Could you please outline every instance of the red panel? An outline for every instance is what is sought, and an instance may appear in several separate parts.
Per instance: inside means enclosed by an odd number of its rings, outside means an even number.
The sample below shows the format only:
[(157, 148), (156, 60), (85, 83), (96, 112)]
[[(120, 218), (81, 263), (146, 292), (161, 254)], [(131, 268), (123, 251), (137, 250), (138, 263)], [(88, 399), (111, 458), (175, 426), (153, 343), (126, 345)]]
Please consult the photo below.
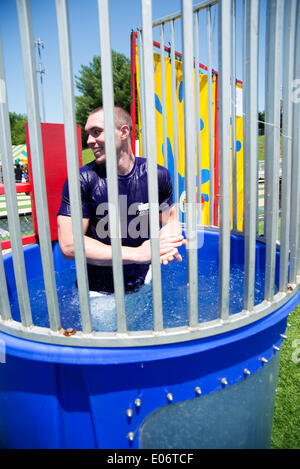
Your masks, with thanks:
[[(30, 192), (31, 190), (31, 184), (26, 182), (24, 183), (16, 183), (16, 191), (17, 193), (21, 193)], [(4, 185), (2, 184), (0, 184), (0, 195), (4, 195), (5, 193), (4, 189)]]
[[(37, 242), (36, 237), (33, 235), (30, 235), (22, 237), (22, 245), (25, 245), (35, 243)], [(2, 250), (10, 249), (11, 247), (11, 242), (9, 239), (1, 242), (1, 246)]]
[[(57, 240), (57, 222), (56, 215), (60, 205), (62, 188), (67, 176), (67, 170), (65, 146), (64, 124), (56, 124), (42, 123), (41, 127), (43, 147), (46, 186), (51, 240)], [(29, 137), (27, 122), (25, 127), (28, 158), (29, 181), (32, 181), (31, 155)], [(31, 193), (33, 230), (38, 235), (36, 212), (34, 198), (35, 196), (34, 187)], [(81, 135), (81, 128), (77, 125), (78, 158), (80, 167), (82, 164)]]

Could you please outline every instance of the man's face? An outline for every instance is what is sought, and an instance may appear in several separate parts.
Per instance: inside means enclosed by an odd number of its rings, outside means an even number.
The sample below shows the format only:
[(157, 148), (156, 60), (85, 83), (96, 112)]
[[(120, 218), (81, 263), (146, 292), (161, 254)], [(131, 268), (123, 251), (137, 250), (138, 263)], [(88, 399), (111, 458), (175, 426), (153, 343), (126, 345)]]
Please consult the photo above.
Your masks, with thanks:
[(104, 118), (103, 111), (101, 110), (90, 115), (87, 120), (85, 128), (85, 131), (88, 137), (87, 142), (88, 146), (93, 151), (96, 163), (99, 164), (105, 164), (105, 149), (104, 126)]
[[(98, 164), (104, 164), (106, 160), (105, 146), (104, 125), (104, 115), (103, 110), (99, 110), (101, 111), (95, 112), (88, 117), (85, 128), (85, 131), (88, 137), (87, 142), (88, 145), (94, 153), (95, 161)], [(115, 140), (117, 156), (121, 147), (122, 131), (115, 128)]]

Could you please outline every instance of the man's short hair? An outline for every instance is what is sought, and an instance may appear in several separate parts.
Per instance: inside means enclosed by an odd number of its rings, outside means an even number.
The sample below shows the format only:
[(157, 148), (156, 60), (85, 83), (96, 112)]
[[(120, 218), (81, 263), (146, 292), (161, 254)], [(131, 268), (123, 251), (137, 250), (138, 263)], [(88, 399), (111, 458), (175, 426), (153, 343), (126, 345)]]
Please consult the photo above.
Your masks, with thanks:
[[(124, 125), (128, 126), (130, 130), (130, 136), (132, 132), (132, 120), (130, 114), (120, 106), (114, 106), (114, 113), (115, 127), (119, 129)], [(103, 105), (92, 110), (89, 114), (90, 115), (103, 110)]]

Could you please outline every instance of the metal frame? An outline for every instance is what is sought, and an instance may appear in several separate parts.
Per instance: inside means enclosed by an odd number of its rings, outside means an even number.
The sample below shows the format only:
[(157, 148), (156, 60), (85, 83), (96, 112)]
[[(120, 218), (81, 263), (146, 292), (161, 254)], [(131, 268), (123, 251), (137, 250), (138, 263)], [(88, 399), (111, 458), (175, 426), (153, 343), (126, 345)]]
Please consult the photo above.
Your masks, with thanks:
[[(238, 232), (245, 240), (245, 276), (244, 309), (235, 315), (229, 315), (230, 235), (236, 232), (235, 226), (230, 233), (230, 91), (230, 49), (234, 50), (235, 34), (231, 43), (231, 21), (234, 17), (234, 0), (224, 0), (219, 4), (220, 106), (220, 236), (219, 319), (198, 324), (197, 243), (196, 191), (196, 158), (198, 163), (198, 174), (201, 167), (200, 144), (196, 152), (196, 138), (194, 88), (193, 22), (196, 28), (196, 70), (199, 63), (199, 56), (197, 31), (198, 11), (207, 7), (208, 66), (209, 84), (211, 88), (211, 42), (210, 7), (217, 1), (205, 1), (193, 7), (192, 0), (182, 0), (182, 11), (153, 22), (151, 0), (141, 0), (143, 25), (138, 31), (142, 108), (144, 154), (148, 156), (149, 197), (153, 282), (154, 330), (127, 332), (125, 314), (119, 227), (117, 171), (115, 158), (109, 159), (108, 182), (109, 201), (115, 209), (110, 221), (115, 235), (112, 239), (113, 266), (118, 326), (117, 332), (105, 333), (92, 331), (89, 306), (88, 289), (81, 218), (81, 206), (75, 125), (71, 54), (68, 20), (67, 0), (56, 0), (61, 64), (68, 174), (71, 185), (70, 190), (77, 274), (80, 278), (80, 307), (83, 330), (67, 338), (61, 334), (53, 267), (45, 191), (38, 99), (33, 49), (33, 43), (29, 0), (17, 0), (22, 41), (28, 113), (34, 172), (34, 185), (41, 196), (37, 206), (42, 261), (50, 322), (50, 328), (38, 327), (32, 324), (24, 258), (17, 214), (16, 191), (10, 152), (11, 145), (3, 58), (0, 44), (0, 123), (4, 139), (0, 139), (3, 158), (3, 172), (10, 230), (14, 269), (21, 312), (21, 322), (12, 321), (1, 248), (0, 253), (0, 330), (17, 337), (54, 344), (88, 347), (129, 347), (166, 344), (197, 339), (234, 330), (252, 323), (270, 314), (298, 294), (300, 285), (299, 236), (300, 203), (299, 198), (299, 105), (289, 103), (292, 78), (299, 76), (299, 52), (300, 8), (296, 0), (286, 3), (284, 97), (284, 148), (288, 155), (283, 167), (282, 201), (284, 214), (281, 230), (283, 243), (280, 255), (280, 291), (274, 294), (278, 199), (279, 156), (277, 146), (279, 138), (279, 125), (280, 83), (277, 71), (280, 67), (283, 8), (283, 0), (268, 0), (269, 7), (267, 34), (269, 45), (266, 63), (269, 82), (275, 85), (266, 87), (266, 101), (269, 112), (265, 119), (270, 123), (266, 137), (266, 151), (268, 155), (266, 167), (266, 229), (264, 241), (266, 245), (266, 277), (265, 300), (258, 305), (253, 305), (256, 231), (257, 163), (257, 88), (258, 0), (245, 0), (245, 169), (247, 177), (245, 181), (245, 233)], [(152, 26), (161, 26), (161, 59), (165, 51), (164, 24), (170, 22), (173, 97), (175, 93), (175, 55), (174, 20), (182, 16), (183, 29), (185, 112), (185, 133), (187, 208), (186, 234), (188, 239), (189, 321), (188, 326), (163, 329), (161, 274), (159, 256), (158, 192), (157, 179)], [(115, 156), (112, 76), (111, 61), (108, 0), (98, 0), (100, 31), (101, 65), (103, 69), (104, 111), (106, 132), (109, 137), (109, 151)], [(233, 59), (232, 84), (235, 83), (235, 68)], [(211, 206), (210, 219), (217, 215)], [(196, 114), (199, 119), (200, 109), (197, 103)], [(166, 139), (166, 125), (164, 121), (164, 143)], [(199, 145), (199, 130), (197, 126), (197, 140)], [(210, 134), (210, 148), (212, 148), (212, 134)], [(212, 126), (211, 113), (208, 120)], [(296, 213), (292, 217), (290, 209)], [(206, 230), (218, 230), (211, 227)]]
[(37, 222), (39, 230), (39, 234), (44, 281), (51, 329), (57, 331), (60, 327), (60, 319), (52, 253), (52, 247), (49, 228), (49, 224), (48, 209), (43, 159), (43, 155), (38, 98), (38, 93), (35, 61), (34, 54), (34, 43), (33, 39), (31, 15), (29, 1), (23, 1), (17, 0), (17, 4), (22, 50), (26, 96), (29, 134), (31, 143), (31, 150), (33, 182), (39, 196), (35, 200), (37, 215)]
[(67, 164), (72, 222), (77, 278), (82, 279), (78, 283), (78, 288), (82, 325), (84, 332), (91, 332), (92, 328), (91, 323), (86, 262), (85, 259), (82, 220), (82, 212), (81, 197), (79, 181), (79, 176), (78, 159), (74, 105), (73, 79), (72, 68), (68, 13), (66, 0), (56, 0), (56, 7), (60, 52), (61, 74), (63, 97)]
[(258, 20), (259, 4), (258, 0), (244, 0), (245, 12), (246, 30), (245, 43), (245, 76), (244, 85), (245, 103), (244, 132), (244, 210), (245, 264), (244, 303), (245, 309), (251, 311), (254, 305), (255, 266), (256, 244), (257, 177), (258, 143), (257, 116), (258, 111), (257, 106), (258, 101), (257, 78), (258, 48)]

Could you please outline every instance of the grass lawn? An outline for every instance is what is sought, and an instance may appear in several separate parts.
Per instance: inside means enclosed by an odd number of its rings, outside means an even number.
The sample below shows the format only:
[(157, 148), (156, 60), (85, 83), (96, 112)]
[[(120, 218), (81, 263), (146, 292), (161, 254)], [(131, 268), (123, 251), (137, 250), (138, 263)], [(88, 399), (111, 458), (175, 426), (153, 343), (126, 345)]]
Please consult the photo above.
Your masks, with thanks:
[(265, 137), (266, 136), (262, 135), (258, 137), (258, 148), (259, 160), (264, 160), (264, 143)]
[(300, 449), (300, 305), (291, 313), (288, 319), (289, 326), (286, 333), (288, 338), (283, 344), (281, 350), (280, 366), (275, 403), (272, 437), (272, 449)]
[[(260, 135), (258, 138), (258, 157), (260, 161), (264, 160), (264, 151), (265, 139), (265, 135)], [(282, 136), (280, 136), (280, 145), (282, 151), (282, 137)], [(280, 153), (281, 158), (282, 156), (282, 152), (281, 150)]]

